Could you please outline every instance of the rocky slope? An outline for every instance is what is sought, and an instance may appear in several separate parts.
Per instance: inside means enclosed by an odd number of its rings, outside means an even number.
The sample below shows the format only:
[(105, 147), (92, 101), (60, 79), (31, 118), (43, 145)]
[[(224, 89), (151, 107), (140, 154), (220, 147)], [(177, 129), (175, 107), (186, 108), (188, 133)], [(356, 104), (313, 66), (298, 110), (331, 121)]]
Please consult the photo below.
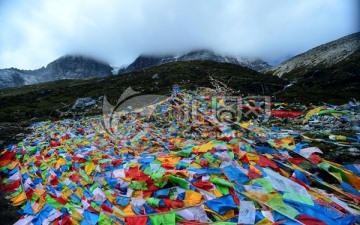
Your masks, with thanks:
[(278, 66), (267, 71), (266, 73), (275, 75), (287, 80), (292, 83), (286, 88), (275, 95), (283, 99), (295, 99), (295, 101), (306, 102), (306, 101), (315, 102), (320, 100), (328, 102), (346, 102), (353, 98), (359, 100), (360, 92), (360, 33), (355, 33), (320, 46), (294, 57)]
[(0, 88), (14, 87), (57, 80), (64, 79), (86, 79), (94, 77), (105, 77), (111, 75), (112, 67), (106, 64), (93, 59), (81, 56), (64, 56), (50, 63), (45, 67), (35, 70), (20, 70), (15, 68), (5, 69), (0, 69)]
[(160, 65), (171, 62), (182, 61), (191, 61), (195, 60), (208, 61), (213, 61), (223, 63), (229, 63), (249, 68), (258, 71), (263, 70), (270, 67), (270, 65), (264, 61), (258, 58), (250, 58), (221, 55), (209, 50), (196, 50), (198, 51), (193, 51), (180, 56), (168, 55), (163, 56), (149, 55), (141, 55), (132, 63), (128, 66), (120, 70), (119, 69), (119, 74), (133, 72)]
[(282, 63), (275, 67), (263, 70), (264, 72), (272, 74), (277, 76), (294, 77), (302, 75), (314, 70), (321, 68), (328, 68), (336, 64), (346, 60), (353, 54), (360, 49), (360, 33), (355, 33), (350, 35), (349, 35), (325, 44), (321, 45), (294, 57)]

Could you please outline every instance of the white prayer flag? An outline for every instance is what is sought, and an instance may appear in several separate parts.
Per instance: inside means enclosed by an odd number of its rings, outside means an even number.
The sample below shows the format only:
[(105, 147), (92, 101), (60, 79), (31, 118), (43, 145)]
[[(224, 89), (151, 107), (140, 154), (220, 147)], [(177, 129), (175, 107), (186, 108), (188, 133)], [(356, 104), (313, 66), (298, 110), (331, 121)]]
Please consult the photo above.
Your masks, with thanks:
[(240, 201), (240, 207), (238, 221), (239, 224), (254, 224), (255, 222), (255, 210), (256, 210), (253, 202), (251, 201)]

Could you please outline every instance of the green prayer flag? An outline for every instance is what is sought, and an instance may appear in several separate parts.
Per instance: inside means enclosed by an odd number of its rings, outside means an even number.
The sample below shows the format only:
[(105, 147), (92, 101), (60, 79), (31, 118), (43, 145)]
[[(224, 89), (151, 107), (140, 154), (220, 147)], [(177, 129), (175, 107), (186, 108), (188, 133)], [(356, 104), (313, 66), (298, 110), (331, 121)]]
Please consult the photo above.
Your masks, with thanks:
[(233, 187), (233, 183), (230, 182), (226, 180), (221, 178), (215, 177), (216, 178), (211, 178), (210, 181), (211, 182), (214, 184), (228, 187)]
[(171, 212), (169, 213), (159, 214), (153, 215), (149, 215), (149, 218), (152, 224), (155, 225), (175, 225), (176, 223), (176, 217), (175, 212)]
[(314, 206), (314, 203), (310, 197), (302, 195), (300, 195), (296, 193), (285, 192), (283, 196), (284, 199), (286, 199), (290, 200), (295, 201), (309, 205)]
[(56, 158), (55, 157), (53, 158), (49, 158), (51, 159), (47, 162), (50, 163), (55, 163), (56, 162)]
[(150, 176), (153, 180), (160, 179), (164, 175), (166, 171), (162, 168), (161, 168), (156, 172), (152, 173)]
[(227, 186), (219, 185), (221, 184), (216, 184), (216, 188), (224, 195), (230, 194), (229, 193), (229, 188)]
[(83, 179), (89, 184), (93, 183), (93, 181), (84, 171), (80, 171), (80, 174)]
[(229, 152), (228, 153), (233, 160), (235, 156), (234, 152), (231, 151)]
[(183, 150), (179, 151), (175, 154), (176, 156), (189, 157), (191, 155), (192, 151), (192, 149), (188, 150)]
[(49, 174), (47, 170), (44, 170), (41, 174), (42, 177), (45, 181), (48, 176), (48, 174)]
[(235, 139), (230, 140), (228, 143), (232, 145), (236, 145), (238, 142), (238, 140), (234, 138)]
[(146, 181), (131, 181), (130, 188), (134, 190), (148, 190), (147, 186)]
[(98, 222), (99, 225), (107, 225), (112, 223), (110, 222), (112, 222), (110, 217), (102, 212), (100, 212), (100, 214)]
[[(29, 154), (28, 156), (27, 154), (23, 156), (23, 160), (26, 161), (30, 160), (29, 159)], [(21, 154), (20, 156), (22, 156)]]
[(222, 219), (218, 216), (214, 214), (212, 216), (214, 217), (215, 221), (221, 221)]
[(211, 163), (215, 161), (215, 159), (211, 153), (207, 152), (203, 155), (207, 160), (207, 161)]
[(57, 209), (59, 209), (63, 208), (63, 205), (62, 204), (58, 202), (49, 195), (46, 195), (45, 200), (46, 198), (47, 203), (48, 203), (52, 206)]
[(98, 161), (99, 164), (103, 164), (111, 161), (110, 159), (103, 159)]
[(65, 206), (65, 208), (70, 210), (72, 212), (77, 209), (75, 207), (77, 206), (70, 204), (72, 203), (66, 203)]
[(93, 200), (90, 204), (94, 209), (99, 210), (100, 210), (100, 205), (99, 205), (94, 201)]
[(11, 164), (6, 164), (8, 165), (4, 165), (4, 166), (0, 168), (0, 171), (4, 171), (7, 170), (10, 165)]
[(146, 199), (146, 201), (150, 206), (159, 207), (159, 202), (160, 204), (161, 199), (150, 197)]
[(33, 146), (27, 149), (28, 153), (32, 155), (36, 153), (38, 149), (38, 147), (37, 146)]
[(189, 185), (187, 181), (183, 178), (178, 177), (171, 175), (170, 177), (169, 175), (169, 179), (172, 183), (176, 184), (185, 189), (189, 189)]
[(48, 170), (48, 166), (44, 163), (41, 163), (40, 170), (44, 171), (45, 169), (45, 171)]
[(165, 186), (168, 182), (167, 183), (167, 178), (166, 177), (162, 177), (156, 180), (155, 181), (155, 185), (161, 188)]
[(147, 175), (152, 175), (150, 174), (154, 171), (152, 171), (150, 166), (148, 166), (142, 171)]
[(10, 194), (10, 198), (11, 196), (12, 198), (22, 193), (23, 191), (23, 189), (21, 185), (20, 186), (14, 193)]
[(276, 195), (278, 196), (272, 196), (267, 203), (271, 208), (293, 219), (294, 218), (300, 214), (296, 209), (290, 206), (285, 204), (282, 199), (280, 195)]
[(317, 166), (322, 169), (328, 171), (331, 165), (329, 163), (325, 162), (322, 162), (317, 165)]
[(90, 188), (89, 191), (92, 192), (97, 188), (98, 188), (98, 186), (95, 182)]
[(269, 193), (274, 192), (275, 190), (272, 184), (268, 179), (264, 178), (256, 178), (251, 181), (251, 184), (255, 184), (254, 183), (261, 185), (261, 187)]
[(39, 198), (39, 196), (35, 193), (33, 193), (33, 194), (30, 201), (33, 202), (37, 201)]

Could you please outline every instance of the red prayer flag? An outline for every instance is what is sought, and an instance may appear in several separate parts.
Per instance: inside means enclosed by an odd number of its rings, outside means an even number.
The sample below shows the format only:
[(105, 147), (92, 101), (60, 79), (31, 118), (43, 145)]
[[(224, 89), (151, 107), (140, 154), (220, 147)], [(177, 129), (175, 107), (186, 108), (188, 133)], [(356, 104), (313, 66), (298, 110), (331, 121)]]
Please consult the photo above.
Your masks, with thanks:
[(141, 216), (137, 217), (127, 217), (125, 218), (125, 222), (129, 225), (145, 225), (147, 224), (148, 216)]
[(296, 217), (296, 219), (306, 225), (325, 225), (327, 224), (322, 221), (318, 219), (308, 216), (304, 215), (299, 215), (301, 216)]
[(0, 187), (0, 190), (3, 191), (15, 191), (15, 189), (16, 189), (21, 185), (21, 181), (20, 179), (10, 184), (7, 184)]

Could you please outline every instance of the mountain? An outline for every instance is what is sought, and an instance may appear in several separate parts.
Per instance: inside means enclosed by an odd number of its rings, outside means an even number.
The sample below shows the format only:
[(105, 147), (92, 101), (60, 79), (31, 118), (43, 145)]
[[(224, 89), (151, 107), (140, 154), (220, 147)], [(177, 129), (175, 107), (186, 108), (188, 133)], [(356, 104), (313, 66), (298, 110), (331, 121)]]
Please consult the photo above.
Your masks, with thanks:
[(296, 77), (298, 75), (302, 75), (310, 71), (315, 70), (319, 68), (324, 68), (332, 66), (347, 59), (353, 54), (360, 49), (360, 31), (359, 33), (355, 33), (316, 47), (294, 57), (287, 60), (275, 67), (263, 70), (263, 72), (270, 73), (279, 77), (284, 76)]
[(37, 74), (32, 74), (33, 71), (28, 71), (20, 70), (15, 68), (11, 68), (9, 69), (0, 69), (0, 88), (15, 87), (32, 84), (39, 83), (39, 77), (35, 75)]
[(304, 53), (294, 57), (282, 63), (276, 67), (267, 70), (266, 73), (274, 75), (286, 79), (292, 83), (288, 87), (276, 94), (281, 99), (292, 99), (296, 101), (307, 102), (312, 102), (325, 101), (335, 103), (343, 103), (348, 101), (353, 98), (359, 98), (360, 94), (360, 33), (355, 33), (312, 49)]
[(44, 72), (45, 79), (49, 80), (70, 79), (86, 79), (94, 77), (105, 77), (111, 75), (112, 68), (111, 66), (93, 59), (81, 56), (66, 56), (62, 57), (47, 65), (45, 74)]
[(192, 61), (196, 60), (209, 61), (213, 61), (223, 63), (229, 63), (239, 65), (258, 71), (270, 67), (266, 62), (256, 58), (252, 59), (248, 58), (240, 57), (223, 56), (208, 50), (198, 50), (179, 56), (168, 55), (164, 56), (140, 55), (135, 61), (125, 68), (120, 69), (87, 57), (81, 56), (64, 56), (50, 63), (45, 67), (34, 70), (21, 70), (16, 68), (0, 69), (0, 88), (14, 87), (64, 79), (86, 79), (94, 77), (105, 77), (114, 74), (123, 74), (138, 71), (167, 63), (179, 61)]
[(93, 59), (82, 56), (71, 56), (67, 55), (69, 56), (64, 56), (50, 63), (45, 67), (35, 70), (22, 70), (14, 68), (6, 69), (0, 69), (0, 88), (13, 87), (58, 80), (65, 79), (86, 79), (94, 77), (105, 77), (111, 75), (112, 67), (106, 64)]
[(264, 61), (260, 59), (256, 58), (251, 59), (249, 58), (241, 57), (227, 56), (221, 55), (209, 50), (197, 50), (185, 54), (180, 56), (168, 55), (163, 56), (149, 55), (141, 55), (132, 63), (128, 66), (120, 70), (119, 69), (119, 74), (127, 73), (132, 72), (138, 71), (167, 63), (179, 61), (191, 61), (195, 60), (208, 61), (213, 61), (221, 63), (229, 63), (238, 65), (252, 69), (258, 71), (266, 69), (270, 67), (270, 65)]

